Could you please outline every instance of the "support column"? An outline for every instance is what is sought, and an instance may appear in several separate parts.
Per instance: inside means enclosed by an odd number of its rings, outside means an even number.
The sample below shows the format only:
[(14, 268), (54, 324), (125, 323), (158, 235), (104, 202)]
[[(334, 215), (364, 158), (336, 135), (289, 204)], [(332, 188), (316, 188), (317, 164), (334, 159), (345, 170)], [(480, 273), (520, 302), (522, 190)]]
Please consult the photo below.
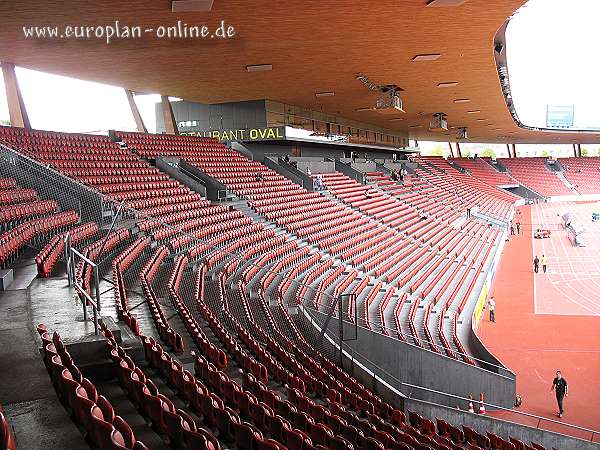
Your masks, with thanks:
[(576, 144), (577, 148), (577, 157), (582, 157), (582, 155), (581, 144), (577, 143), (579, 144)]
[(510, 144), (507, 143), (506, 145), (508, 154), (508, 158), (509, 158), (513, 157), (511, 156), (512, 154)]
[(511, 143), (512, 152), (512, 156), (513, 158), (517, 158), (516, 145), (514, 142), (512, 145)]
[(137, 131), (140, 132), (147, 133), (147, 128), (146, 128), (134, 98), (133, 92), (130, 90), (125, 88), (124, 90), (135, 122)]
[(165, 129), (167, 134), (178, 134), (178, 128), (175, 119), (171, 104), (167, 96), (161, 95), (161, 99)]
[(13, 63), (2, 62), (1, 64), (3, 75), (9, 112), (11, 125), (17, 127), (22, 127), (27, 129), (31, 129), (30, 124), (25, 106), (18, 83), (15, 72), (15, 67)]
[(456, 142), (457, 157), (462, 158), (462, 153), (461, 151), (459, 142)]
[(449, 142), (448, 143), (450, 154), (450, 155), (453, 159), (455, 157), (454, 155), (453, 146), (452, 148), (452, 144), (453, 143)]

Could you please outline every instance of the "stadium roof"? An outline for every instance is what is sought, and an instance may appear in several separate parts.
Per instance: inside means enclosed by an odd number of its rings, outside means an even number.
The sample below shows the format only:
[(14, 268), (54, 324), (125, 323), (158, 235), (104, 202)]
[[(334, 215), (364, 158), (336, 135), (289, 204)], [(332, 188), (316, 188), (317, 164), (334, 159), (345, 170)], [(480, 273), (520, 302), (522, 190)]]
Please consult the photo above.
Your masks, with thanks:
[[(137, 92), (154, 92), (205, 103), (215, 103), (265, 98), (410, 133), (411, 138), (446, 141), (455, 139), (457, 131), (452, 129), (446, 134), (427, 131), (432, 113), (445, 112), (452, 127), (468, 127), (471, 140), (482, 142), (600, 142), (600, 135), (591, 133), (542, 132), (519, 128), (511, 116), (502, 93), (494, 56), (494, 38), (507, 19), (525, 0), (384, 0), (365, 2), (346, 0), (283, 2), (264, 0), (248, 1), (214, 0), (211, 12), (172, 12), (171, 0), (147, 0), (90, 2), (82, 0), (48, 0), (20, 3), (0, 2), (0, 60), (33, 69), (126, 87)], [(142, 30), (175, 25), (180, 18), (189, 26), (206, 24), (211, 31), (222, 21), (235, 27), (236, 35), (231, 39), (159, 39), (152, 33), (145, 33), (141, 39), (113, 39), (109, 45), (102, 39), (25, 39), (22, 27), (114, 24), (117, 19), (121, 26), (140, 26)], [(355, 78), (359, 72), (378, 85), (400, 86), (405, 112), (390, 116), (362, 109), (374, 106), (378, 96)], [(247, 71), (247, 65), (272, 64), (272, 71)], [(413, 61), (416, 55), (441, 55), (435, 60)], [(335, 95), (314, 96), (320, 92), (331, 92)], [(440, 3), (451, 6), (434, 7)]]

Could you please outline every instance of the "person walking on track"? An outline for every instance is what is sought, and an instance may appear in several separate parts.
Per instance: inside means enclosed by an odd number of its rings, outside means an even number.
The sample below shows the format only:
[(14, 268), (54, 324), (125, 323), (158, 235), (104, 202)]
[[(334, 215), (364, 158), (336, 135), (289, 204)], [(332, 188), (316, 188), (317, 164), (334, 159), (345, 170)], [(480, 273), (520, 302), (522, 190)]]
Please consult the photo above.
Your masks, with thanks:
[(547, 271), (547, 259), (544, 254), (543, 254), (541, 258), (541, 263), (543, 270), (544, 273), (548, 272)]
[(490, 322), (494, 322), (495, 324), (495, 301), (492, 295), (488, 301), (489, 314), (489, 318)]
[(568, 385), (566, 379), (562, 377), (561, 371), (558, 370), (552, 384), (551, 391), (555, 391), (557, 401), (559, 409), (558, 417), (561, 418), (564, 412), (563, 403), (564, 397), (568, 396)]
[(540, 260), (539, 259), (537, 255), (536, 255), (533, 261), (534, 271), (536, 273), (538, 273), (539, 269)]

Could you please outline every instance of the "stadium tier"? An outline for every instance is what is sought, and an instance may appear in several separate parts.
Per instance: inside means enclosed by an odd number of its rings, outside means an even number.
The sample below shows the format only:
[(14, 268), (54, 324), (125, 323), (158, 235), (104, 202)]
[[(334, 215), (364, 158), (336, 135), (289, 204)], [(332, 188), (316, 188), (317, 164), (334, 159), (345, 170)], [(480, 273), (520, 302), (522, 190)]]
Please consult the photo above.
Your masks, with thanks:
[(547, 196), (572, 195), (577, 193), (571, 190), (564, 181), (559, 178), (556, 173), (551, 171), (546, 164), (548, 158), (505, 158), (497, 160), (508, 169), (512, 177), (522, 184), (543, 196)]
[(598, 194), (600, 191), (600, 157), (584, 157), (582, 158), (561, 158), (560, 163), (563, 169), (563, 173), (565, 177), (573, 186), (578, 193), (583, 194)]
[[(343, 316), (352, 322), (356, 308), (358, 325), (433, 352), (463, 366), (481, 366), (457, 331), (459, 320), (472, 314), (486, 270), (506, 237), (506, 223), (512, 219), (516, 197), (495, 187), (498, 183), (477, 175), (485, 171), (472, 168), (465, 174), (441, 158), (414, 157), (415, 168), (403, 180), (395, 181), (383, 172), (367, 172), (365, 185), (340, 172), (312, 174), (323, 182), (324, 192), (307, 190), (272, 169), (212, 139), (135, 133), (117, 133), (120, 144), (107, 137), (35, 131), (0, 127), (0, 141), (24, 155), (102, 194), (127, 208), (123, 221), (113, 229), (94, 222), (82, 223), (77, 212), (60, 212), (55, 199), (39, 200), (35, 188), (19, 189), (16, 179), (0, 178), (4, 233), (0, 238), (4, 266), (10, 266), (22, 246), (39, 236), (41, 245), (36, 261), (40, 278), (57, 273), (66, 238), (85, 256), (72, 268), (78, 287), (93, 295), (93, 262), (106, 269), (114, 290), (114, 303), (102, 313), (127, 327), (143, 347), (143, 360), (136, 357), (104, 322), (101, 326), (110, 360), (104, 380), (90, 381), (58, 335), (39, 325), (42, 355), (60, 399), (96, 449), (180, 448), (185, 449), (389, 449), (416, 450), (544, 449), (513, 438), (430, 417), (400, 410), (327, 358), (292, 313), (298, 305), (338, 317), (332, 302), (343, 294), (355, 296)], [(232, 204), (211, 202), (151, 164), (158, 155), (182, 158), (238, 196)]]
[(490, 158), (477, 158), (452, 158), (451, 161), (467, 171), (474, 177), (492, 186), (507, 185), (512, 185), (516, 184), (514, 179), (511, 178), (507, 172), (501, 172), (494, 167)]

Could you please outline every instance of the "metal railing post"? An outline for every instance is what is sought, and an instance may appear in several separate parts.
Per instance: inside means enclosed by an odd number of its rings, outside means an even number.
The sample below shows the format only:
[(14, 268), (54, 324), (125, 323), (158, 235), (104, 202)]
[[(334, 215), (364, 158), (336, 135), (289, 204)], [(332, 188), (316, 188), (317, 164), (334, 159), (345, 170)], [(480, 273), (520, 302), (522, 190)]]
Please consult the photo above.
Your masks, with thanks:
[(101, 311), (100, 286), (100, 279), (99, 274), (98, 265), (94, 265), (94, 274), (95, 290), (95, 294), (97, 309), (99, 311)]
[(65, 250), (66, 269), (68, 281), (68, 286), (71, 287), (72, 285), (71, 261), (71, 237), (69, 231), (64, 238), (65, 248), (64, 252)]

